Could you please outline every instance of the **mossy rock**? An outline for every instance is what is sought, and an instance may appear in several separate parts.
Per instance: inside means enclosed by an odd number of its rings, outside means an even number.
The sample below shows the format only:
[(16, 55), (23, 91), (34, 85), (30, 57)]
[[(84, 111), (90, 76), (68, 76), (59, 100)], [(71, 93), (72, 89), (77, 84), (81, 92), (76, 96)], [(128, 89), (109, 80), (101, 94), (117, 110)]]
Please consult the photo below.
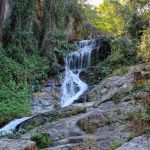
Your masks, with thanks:
[(97, 128), (98, 129), (100, 127), (102, 127), (108, 124), (109, 122), (109, 121), (103, 114), (99, 113), (95, 113), (91, 114), (88, 116), (79, 120), (77, 123), (78, 126), (84, 131), (88, 134), (93, 134)]
[(19, 128), (24, 129), (28, 131), (34, 128), (44, 124), (44, 123), (48, 122), (47, 118), (40, 116), (42, 117), (38, 116), (36, 116), (32, 118), (26, 121), (25, 121), (19, 125), (18, 125), (16, 129), (21, 129)]

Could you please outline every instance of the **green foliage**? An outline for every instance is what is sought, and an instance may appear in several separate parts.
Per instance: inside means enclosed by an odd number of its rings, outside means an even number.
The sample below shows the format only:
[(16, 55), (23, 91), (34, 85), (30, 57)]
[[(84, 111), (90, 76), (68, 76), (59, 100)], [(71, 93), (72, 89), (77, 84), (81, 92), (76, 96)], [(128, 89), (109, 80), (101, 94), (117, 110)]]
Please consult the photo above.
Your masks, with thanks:
[(48, 119), (50, 123), (58, 120), (59, 118), (60, 120), (60, 116), (57, 114), (54, 114), (50, 115), (49, 119)]
[(59, 7), (58, 5), (57, 13), (58, 25), (57, 27), (61, 29), (65, 29), (65, 28), (67, 24), (67, 20), (69, 17), (70, 16), (76, 17), (74, 18), (78, 21), (81, 21), (82, 15), (83, 14), (82, 11), (80, 4), (75, 0), (67, 1), (69, 0), (60, 0)]
[[(13, 119), (17, 117), (21, 117), (30, 113), (30, 109), (29, 94), (40, 89), (42, 84), (46, 81), (49, 75), (57, 75), (62, 67), (59, 64), (63, 65), (64, 61), (63, 62), (64, 58), (68, 52), (75, 49), (74, 45), (68, 43), (67, 32), (66, 30), (67, 28), (69, 17), (74, 17), (77, 22), (81, 20), (82, 16), (80, 4), (75, 0), (70, 1), (66, 0), (55, 1), (53, 0), (47, 0), (43, 5), (41, 11), (40, 9), (41, 16), (36, 16), (40, 14), (39, 13), (38, 2), (35, 0), (15, 0), (12, 2), (10, 2), (10, 14), (7, 23), (3, 29), (2, 42), (0, 45), (0, 111), (0, 126)], [(54, 31), (49, 33), (48, 40), (45, 38), (49, 30)], [(42, 24), (38, 24), (36, 19), (40, 20)], [(45, 46), (43, 43), (47, 40)]]
[(143, 22), (142, 18), (139, 16), (137, 12), (135, 12), (131, 14), (131, 17), (129, 22), (127, 26), (128, 31), (129, 33), (132, 37), (133, 38), (140, 38), (140, 37), (142, 33), (141, 33), (144, 27), (145, 22)]
[(0, 48), (0, 54), (1, 52), (0, 58), (1, 56), (0, 65), (0, 107), (0, 124), (3, 124), (7, 122), (16, 117), (20, 117), (26, 114), (30, 113), (30, 104), (28, 98), (28, 87), (27, 83), (25, 79), (25, 73), (21, 64), (19, 64), (14, 60), (10, 58), (10, 59), (6, 56), (3, 48), (1, 46)]
[(46, 56), (48, 61), (49, 67), (49, 75), (58, 75), (61, 69), (61, 65), (65, 64), (64, 63), (64, 59), (69, 52), (74, 50), (76, 49), (75, 45), (68, 42), (67, 35), (65, 32), (59, 29), (55, 29), (51, 34), (49, 34), (41, 53)]
[(125, 61), (125, 59), (129, 61), (129, 62), (133, 62), (136, 61), (136, 54), (138, 43), (136, 39), (131, 39), (130, 37), (126, 36), (121, 36), (120, 38), (112, 40), (111, 45), (112, 47), (112, 51), (118, 52), (119, 55), (119, 52), (121, 56), (122, 54), (122, 57)]
[(38, 133), (34, 135), (31, 137), (32, 142), (33, 141), (36, 142), (36, 143), (39, 149), (40, 148), (41, 149), (46, 148), (52, 145), (53, 143), (48, 134), (46, 133)]
[(22, 48), (21, 45), (12, 44), (14, 45), (10, 45), (10, 47), (6, 49), (6, 52), (8, 57), (13, 59), (15, 61), (21, 64), (24, 64), (25, 54), (25, 53)]
[(45, 59), (41, 58), (39, 55), (33, 54), (32, 55), (22, 54), (23, 50), (18, 47), (17, 45), (13, 45), (6, 51), (0, 45), (0, 71), (0, 107), (0, 123), (1, 125), (15, 118), (23, 116), (29, 114), (30, 112), (29, 91), (31, 91), (29, 87), (29, 84), (32, 88), (32, 91), (39, 89), (39, 84), (40, 84), (42, 80), (46, 80), (47, 78), (47, 73), (49, 68), (48, 64)]
[(19, 26), (20, 24), (22, 28), (23, 27), (28, 24), (31, 20), (33, 16), (31, 15), (33, 15), (33, 11), (35, 7), (35, 2), (37, 1), (33, 0), (25, 0), (27, 1), (21, 0), (15, 0), (11, 3), (12, 7), (11, 18), (12, 18), (12, 23), (14, 23), (13, 21), (15, 21)]
[[(112, 38), (110, 42), (110, 43), (112, 47), (112, 51), (118, 51), (124, 60), (130, 64), (136, 63), (142, 60), (144, 62), (149, 62), (150, 56), (149, 51), (150, 51), (148, 39), (149, 39), (149, 32), (150, 10), (148, 6), (149, 2), (146, 0), (141, 0), (137, 1), (131, 0), (124, 0), (126, 1), (118, 0), (114, 1), (108, 0), (104, 0), (103, 3), (98, 6), (98, 8), (94, 9), (89, 6), (83, 10), (88, 13), (85, 16), (88, 22), (94, 26), (100, 31), (102, 36), (111, 36)], [(102, 68), (103, 72), (108, 72), (109, 68), (108, 66)], [(122, 60), (119, 63), (120, 57), (118, 59), (118, 63), (122, 64)], [(90, 35), (89, 31), (86, 33)], [(146, 10), (144, 8), (147, 6)]]
[(49, 65), (47, 59), (44, 58), (39, 56), (40, 55), (34, 54), (32, 55), (28, 55), (30, 56), (26, 57), (26, 62), (27, 78), (28, 82), (31, 86), (32, 87), (32, 91), (36, 91), (39, 90), (40, 86), (40, 84), (45, 83), (43, 82), (47, 80), (47, 75), (49, 71)]
[(122, 69), (125, 68), (129, 65), (129, 63), (124, 57), (122, 53), (118, 52), (112, 52), (104, 61), (100, 62), (100, 66), (98, 72), (99, 75), (101, 79), (102, 79), (111, 75), (112, 74), (117, 74), (115, 75), (122, 73), (124, 73), (128, 70), (126, 69)]
[(0, 92), (0, 124), (2, 124), (6, 123), (14, 118), (21, 117), (28, 114), (29, 116), (30, 110), (30, 103), (28, 97), (28, 88), (27, 84), (22, 82), (22, 83), (17, 84), (13, 81), (12, 80), (7, 83), (1, 83)]
[(97, 19), (95, 23), (96, 27), (102, 31), (106, 32), (116, 37), (123, 35), (125, 32), (126, 34), (125, 26), (126, 28), (126, 21), (130, 20), (129, 19), (129, 16), (130, 10), (126, 7), (122, 5), (117, 1), (104, 0), (103, 4), (99, 5), (98, 10), (99, 15), (99, 19)]
[(145, 30), (143, 35), (141, 39), (141, 43), (139, 47), (138, 56), (140, 58), (145, 62), (150, 62), (150, 41), (149, 43), (150, 35), (150, 29), (146, 29), (148, 30)]

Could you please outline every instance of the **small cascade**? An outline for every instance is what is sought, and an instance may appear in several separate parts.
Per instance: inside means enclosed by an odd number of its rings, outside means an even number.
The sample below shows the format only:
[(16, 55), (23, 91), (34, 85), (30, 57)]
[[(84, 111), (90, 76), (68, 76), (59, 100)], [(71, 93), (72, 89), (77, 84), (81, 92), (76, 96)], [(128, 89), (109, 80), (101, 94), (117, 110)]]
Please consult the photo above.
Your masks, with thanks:
[(1, 136), (13, 133), (14, 129), (15, 130), (17, 126), (18, 125), (23, 122), (31, 118), (32, 117), (22, 117), (24, 118), (16, 119), (12, 121), (2, 128), (0, 130), (0, 136)]
[(63, 107), (67, 106), (71, 104), (77, 99), (87, 90), (88, 86), (85, 82), (81, 81), (80, 77), (79, 76), (82, 71), (85, 70), (90, 67), (91, 63), (91, 55), (93, 50), (99, 48), (101, 44), (101, 41), (99, 40), (82, 40), (84, 41), (76, 42), (76, 43), (78, 50), (69, 54), (66, 59), (65, 62), (65, 76), (64, 80), (62, 84), (62, 93), (61, 106)]

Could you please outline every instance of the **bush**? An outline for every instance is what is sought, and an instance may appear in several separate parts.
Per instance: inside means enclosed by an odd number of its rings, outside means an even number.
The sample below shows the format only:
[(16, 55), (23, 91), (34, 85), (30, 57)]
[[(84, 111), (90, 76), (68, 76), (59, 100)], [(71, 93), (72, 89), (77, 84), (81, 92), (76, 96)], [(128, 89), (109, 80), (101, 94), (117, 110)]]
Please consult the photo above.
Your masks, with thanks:
[(138, 43), (136, 39), (131, 39), (131, 38), (127, 36), (123, 36), (117, 39), (115, 39), (111, 41), (112, 51), (117, 52), (121, 54), (123, 58), (129, 61), (129, 63), (131, 63), (135, 61)]
[(49, 71), (50, 68), (49, 67), (48, 61), (44, 58), (39, 56), (40, 55), (34, 54), (30, 55), (29, 54), (26, 58), (26, 61), (25, 66), (26, 64), (27, 77), (28, 83), (31, 85), (32, 91), (36, 91), (40, 89), (40, 84), (41, 84), (45, 81), (46, 81), (48, 77), (47, 75)]
[(27, 115), (29, 115), (30, 111), (30, 103), (28, 97), (28, 88), (27, 84), (23, 82), (18, 84), (17, 84), (12, 80), (7, 83), (1, 83), (0, 92), (0, 113), (0, 125), (2, 125), (13, 119), (18, 117), (22, 117), (26, 114)]
[(138, 54), (138, 58), (139, 58), (145, 62), (149, 62), (150, 60), (150, 41), (149, 43), (150, 35), (150, 29), (146, 29), (148, 30), (145, 30), (141, 40), (141, 45), (140, 43)]
[[(38, 55), (36, 54), (29, 55), (25, 54), (22, 59), (22, 54), (19, 50), (19, 46), (15, 45), (10, 46), (13, 48), (12, 51), (7, 51), (0, 46), (0, 98), (0, 127), (9, 121), (15, 119), (13, 118), (21, 117), (30, 113), (31, 107), (31, 105), (29, 101), (29, 91), (31, 91), (31, 87), (32, 87), (32, 91), (38, 90), (39, 88), (39, 84), (41, 84), (43, 80), (46, 80), (49, 67), (47, 61)], [(10, 53), (14, 54), (10, 57)]]
[(129, 65), (127, 60), (122, 56), (124, 55), (119, 52), (112, 52), (104, 61), (100, 62), (100, 66), (98, 72), (99, 77), (102, 79), (111, 75), (112, 74), (117, 74), (115, 75), (122, 73), (123, 73), (128, 70), (124, 68), (127, 68), (125, 67)]
[(131, 120), (131, 127), (135, 135), (137, 136), (144, 133), (150, 133), (150, 107), (148, 107), (144, 110), (140, 110), (137, 112), (133, 112), (128, 114), (129, 120), (130, 122)]
[(41, 149), (46, 148), (52, 145), (53, 143), (48, 134), (46, 133), (38, 133), (34, 135), (31, 137), (32, 142), (33, 141), (36, 142), (37, 146)]

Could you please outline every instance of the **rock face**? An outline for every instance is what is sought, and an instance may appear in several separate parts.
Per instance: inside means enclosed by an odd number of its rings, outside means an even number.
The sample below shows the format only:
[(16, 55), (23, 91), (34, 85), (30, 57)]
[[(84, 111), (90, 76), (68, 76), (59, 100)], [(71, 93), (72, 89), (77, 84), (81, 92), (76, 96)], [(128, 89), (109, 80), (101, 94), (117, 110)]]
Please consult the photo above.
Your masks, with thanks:
[(115, 76), (108, 78), (104, 80), (98, 84), (96, 85), (90, 90), (77, 100), (78, 102), (81, 98), (82, 99), (86, 102), (90, 102), (93, 101), (95, 102), (94, 107), (98, 107), (101, 103), (103, 103), (107, 101), (110, 101), (114, 96), (125, 93), (124, 94), (133, 89), (135, 82), (134, 78), (134, 74), (131, 72), (129, 73), (124, 74), (126, 75), (119, 76)]
[(80, 22), (75, 19), (77, 18), (74, 18), (74, 17), (70, 15), (68, 18), (70, 18), (67, 20), (69, 20), (67, 32), (69, 40), (70, 41), (74, 41), (79, 40), (79, 35), (81, 28), (81, 23)]
[[(130, 115), (139, 112), (140, 110), (144, 111), (144, 107), (145, 103), (149, 103), (150, 92), (149, 88), (141, 89), (137, 86), (145, 86), (149, 85), (150, 74), (150, 69), (145, 65), (144, 69), (138, 66), (133, 70), (129, 68), (129, 72), (119, 76), (115, 76), (107, 78), (96, 85), (89, 90), (84, 96), (86, 101), (82, 103), (77, 103), (67, 107), (61, 109), (59, 108), (46, 112), (41, 113), (26, 121), (20, 124), (19, 128), (26, 129), (27, 133), (21, 135), (19, 139), (15, 140), (9, 139), (11, 140), (5, 139), (0, 140), (0, 149), (9, 149), (12, 144), (12, 149), (20, 150), (18, 145), (23, 142), (21, 149), (22, 150), (34, 149), (35, 145), (30, 140), (32, 136), (38, 133), (46, 133), (53, 143), (50, 148), (49, 146), (43, 150), (75, 150), (79, 149), (84, 150), (107, 150), (111, 149), (124, 150), (150, 150), (150, 142), (149, 135), (136, 137), (134, 137), (138, 135), (135, 134), (130, 126)], [(140, 72), (141, 75), (137, 77), (137, 72)], [(144, 82), (138, 82), (144, 79)], [(136, 70), (138, 67), (138, 71)], [(28, 147), (28, 149), (24, 148)]]
[(1, 0), (0, 3), (0, 42), (1, 40), (2, 36), (1, 38), (2, 34), (1, 32), (3, 32), (1, 30), (4, 26), (5, 22), (8, 17), (9, 13), (9, 0)]
[(25, 140), (21, 139), (17, 140), (6, 139), (2, 140), (0, 142), (0, 150), (36, 150), (36, 143), (29, 140)]

